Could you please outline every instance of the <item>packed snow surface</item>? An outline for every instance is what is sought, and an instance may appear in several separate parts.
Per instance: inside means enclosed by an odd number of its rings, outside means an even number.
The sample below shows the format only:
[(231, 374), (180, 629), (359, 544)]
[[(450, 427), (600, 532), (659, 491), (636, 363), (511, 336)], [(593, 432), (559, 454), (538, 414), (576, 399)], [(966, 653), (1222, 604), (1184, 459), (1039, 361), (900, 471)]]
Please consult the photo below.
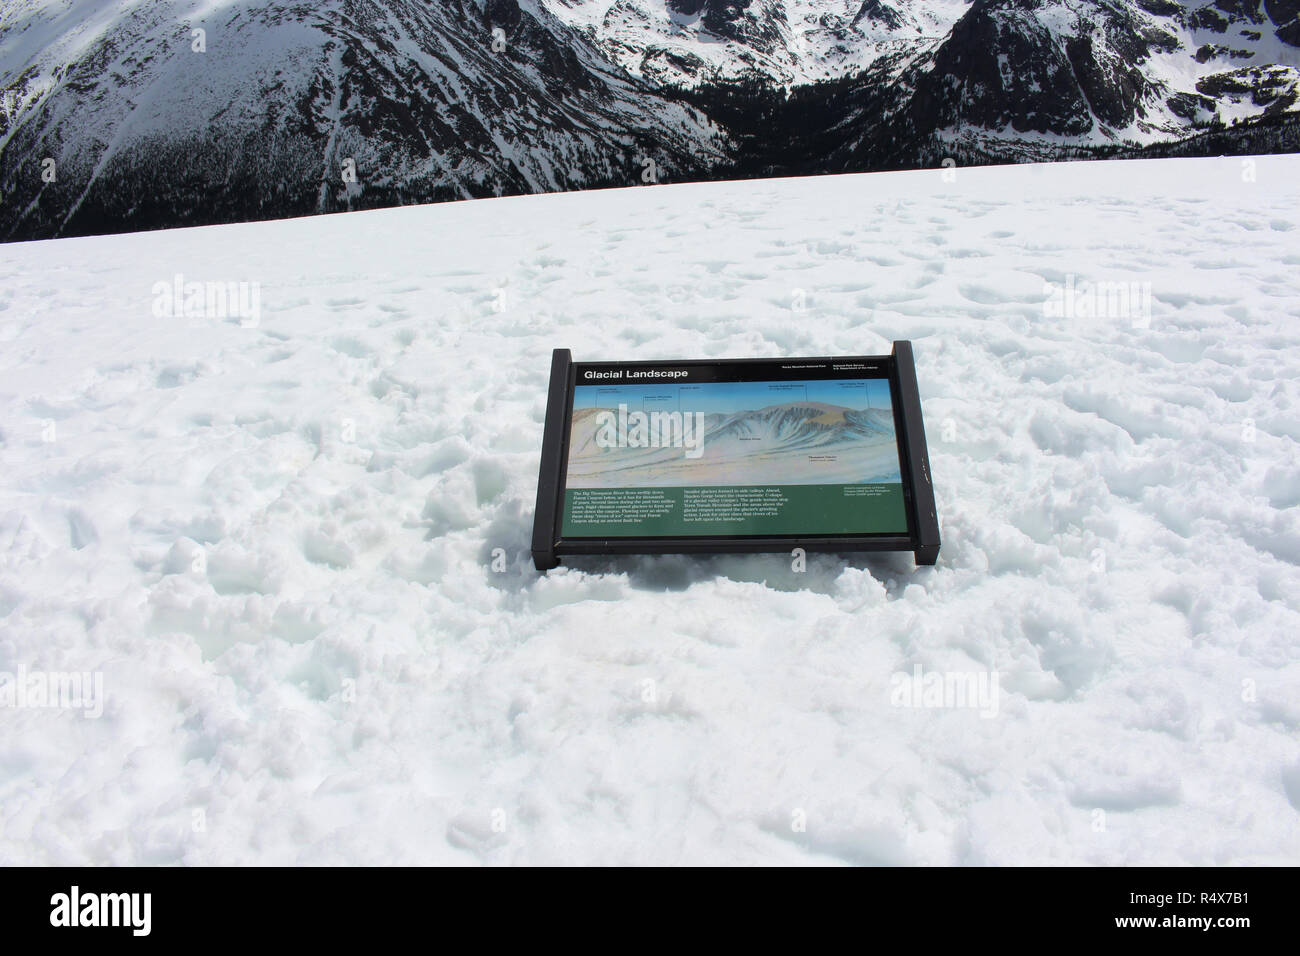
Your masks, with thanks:
[[(1300, 863), (1300, 156), (994, 168), (637, 189), (386, 210), (326, 218), (0, 246), (0, 682), (0, 863)], [(789, 555), (586, 559), (540, 576), (527, 556), (551, 348), (572, 347), (578, 360), (878, 354), (903, 337), (914, 342), (943, 535), (939, 566), (915, 569), (911, 556), (810, 555), (801, 573)], [(188, 282), (256, 282), (258, 313), (242, 316), (163, 314), (176, 275)], [(102, 678), (102, 710), (35, 706), (11, 693), (24, 680), (84, 671)], [(908, 694), (933, 676), (977, 679), (987, 692), (980, 707)], [(1095, 284), (1137, 283), (1124, 314)]]

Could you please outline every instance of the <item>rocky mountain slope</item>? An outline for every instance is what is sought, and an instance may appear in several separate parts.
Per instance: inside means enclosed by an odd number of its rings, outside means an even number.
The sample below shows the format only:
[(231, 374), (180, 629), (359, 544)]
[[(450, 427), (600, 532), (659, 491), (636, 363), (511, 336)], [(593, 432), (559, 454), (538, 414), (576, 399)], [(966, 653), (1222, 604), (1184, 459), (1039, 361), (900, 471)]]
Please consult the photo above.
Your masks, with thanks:
[(0, 133), (0, 188), (5, 198), (0, 234), (27, 236), (94, 232), (121, 222), (133, 228), (278, 216), (398, 203), (630, 184), (650, 171), (687, 177), (723, 160), (726, 137), (704, 117), (616, 67), (582, 38), (540, 8), (505, 0), (312, 0), (197, 4), (183, 0), (105, 3), (100, 0), (18, 0), (0, 14), (0, 73), (6, 110)]

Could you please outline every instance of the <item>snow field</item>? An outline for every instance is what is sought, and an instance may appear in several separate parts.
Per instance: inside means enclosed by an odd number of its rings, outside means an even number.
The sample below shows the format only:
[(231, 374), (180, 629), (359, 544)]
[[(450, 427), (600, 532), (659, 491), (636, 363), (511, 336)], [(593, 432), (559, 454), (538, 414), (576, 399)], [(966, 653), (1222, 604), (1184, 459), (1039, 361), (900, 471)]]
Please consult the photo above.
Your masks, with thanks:
[[(984, 169), (675, 186), (418, 207), (281, 222), (3, 246), (0, 263), (0, 672), (101, 672), (106, 695), (101, 719), (56, 709), (0, 707), (0, 863), (1294, 863), (1300, 860), (1300, 454), (1300, 158), (1260, 157)], [(588, 559), (539, 577), (527, 557), (550, 349), (570, 346), (578, 360), (885, 353), (896, 337), (914, 341), (944, 540), (939, 566), (915, 570), (911, 558), (810, 555), (803, 574), (783, 555)], [(258, 282), (259, 319), (156, 316), (153, 288), (180, 273), (187, 281)], [(897, 677), (922, 672), (998, 675), (997, 710), (897, 706)], [(1150, 316), (1046, 315), (1046, 288), (1100, 282), (1150, 282)]]

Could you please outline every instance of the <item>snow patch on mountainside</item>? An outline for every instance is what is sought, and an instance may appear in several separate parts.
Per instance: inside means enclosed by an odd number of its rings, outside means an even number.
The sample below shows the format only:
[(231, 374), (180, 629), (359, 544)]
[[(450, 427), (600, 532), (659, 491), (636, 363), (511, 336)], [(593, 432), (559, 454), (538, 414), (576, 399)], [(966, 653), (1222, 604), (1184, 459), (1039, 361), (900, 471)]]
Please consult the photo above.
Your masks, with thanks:
[(818, 81), (865, 69), (885, 51), (895, 52), (931, 46), (943, 37), (969, 5), (969, 0), (930, 0), (888, 3), (877, 0), (759, 0), (743, 3), (724, 3), (711, 0), (540, 0), (561, 19), (589, 34), (628, 71), (669, 83), (692, 85), (705, 79), (723, 81), (758, 75), (788, 85)]

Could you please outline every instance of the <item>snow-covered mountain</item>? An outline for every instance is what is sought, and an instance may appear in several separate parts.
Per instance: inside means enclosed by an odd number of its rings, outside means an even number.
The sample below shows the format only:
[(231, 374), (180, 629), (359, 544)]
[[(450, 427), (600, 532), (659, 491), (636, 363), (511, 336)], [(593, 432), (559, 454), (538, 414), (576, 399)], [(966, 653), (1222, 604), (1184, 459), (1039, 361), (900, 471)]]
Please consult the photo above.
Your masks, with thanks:
[(893, 114), (874, 119), (913, 129), (943, 129), (978, 138), (987, 133), (1013, 139), (1042, 134), (1078, 142), (1151, 141), (1180, 134), (1195, 122), (1226, 121), (1294, 108), (1300, 95), (1300, 0), (939, 0), (644, 0), (544, 0), (557, 16), (580, 28), (632, 74), (684, 86), (752, 78), (788, 86), (849, 75), (876, 67), (872, 84), (893, 88)]
[(1274, 22), (1256, 0), (1214, 0), (1220, 6), (1183, 4), (1165, 0), (1074, 2), (1070, 0), (975, 0), (942, 43), (907, 67), (907, 82), (916, 92), (907, 105), (912, 116), (956, 133), (969, 129), (1004, 137), (1078, 138), (1087, 141), (1129, 140), (1142, 143), (1177, 136), (1193, 124), (1236, 120), (1294, 108), (1300, 98), (1300, 47), (1286, 24), (1294, 25), (1297, 6), (1269, 2)]
[[(0, 187), (6, 199), (3, 231), (29, 235), (89, 231), (116, 223), (210, 222), (250, 212), (261, 217), (410, 201), (549, 191), (636, 182), (648, 168), (684, 177), (722, 159), (725, 137), (695, 110), (668, 99), (612, 64), (580, 35), (534, 4), (502, 0), (273, 0), (266, 2), (171, 0), (15, 0), (0, 12), (0, 82), (6, 107), (0, 134)], [(54, 159), (55, 181), (41, 178), (45, 159)]]
[(687, 84), (754, 77), (789, 85), (825, 79), (864, 69), (884, 53), (927, 49), (944, 36), (969, 5), (969, 0), (691, 0), (543, 0), (558, 17), (583, 30), (630, 72), (666, 82)]
[(1185, 137), (1197, 129), (1294, 111), (1300, 98), (1300, 0), (466, 0), (7, 0), (0, 16), (0, 238), (26, 238), (248, 219), (458, 198), (664, 181), (906, 167), (951, 155), (978, 161), (1058, 158), (1064, 149), (1130, 147)]
[(1088, 51), (1078, 40), (1080, 36), (1099, 41), (1098, 58), (1105, 60), (1111, 52), (1135, 67), (1150, 56), (1153, 47), (1184, 54), (1205, 69), (1186, 68), (1179, 57), (1152, 66), (1167, 79), (1193, 72), (1199, 78), (1248, 61), (1296, 63), (1294, 48), (1300, 45), (1297, 0), (972, 0), (597, 0), (542, 0), (560, 19), (580, 29), (632, 73), (685, 84), (755, 76), (788, 84), (805, 83), (860, 71), (886, 55), (902, 52), (932, 53), (942, 46), (965, 47), (971, 54), (1005, 57), (1005, 68), (1016, 68), (1018, 34), (1040, 48), (1043, 35), (1063, 44), (1075, 40), (1070, 63), (1083, 67)]

